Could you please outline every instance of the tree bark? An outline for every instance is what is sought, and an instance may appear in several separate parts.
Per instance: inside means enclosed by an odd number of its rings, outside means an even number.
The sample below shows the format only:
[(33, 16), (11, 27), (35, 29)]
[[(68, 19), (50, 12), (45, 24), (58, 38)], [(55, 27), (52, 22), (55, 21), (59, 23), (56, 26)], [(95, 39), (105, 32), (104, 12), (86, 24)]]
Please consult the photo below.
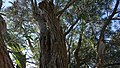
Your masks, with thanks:
[(0, 68), (14, 68), (13, 64), (10, 58), (5, 45), (3, 37), (6, 29), (6, 25), (4, 20), (0, 14)]
[(34, 5), (32, 6), (33, 10), (34, 18), (38, 21), (40, 29), (40, 49), (41, 47), (40, 52), (40, 63), (39, 68), (68, 68), (67, 50), (65, 43), (65, 36), (63, 32), (61, 25), (60, 27), (59, 19), (57, 17), (56, 12), (57, 14), (54, 4), (50, 1), (46, 1), (46, 0), (39, 3), (39, 7), (40, 11), (36, 10), (39, 8), (36, 8), (36, 0), (35, 1), (35, 2), (34, 4), (32, 0), (31, 1), (31, 3)]

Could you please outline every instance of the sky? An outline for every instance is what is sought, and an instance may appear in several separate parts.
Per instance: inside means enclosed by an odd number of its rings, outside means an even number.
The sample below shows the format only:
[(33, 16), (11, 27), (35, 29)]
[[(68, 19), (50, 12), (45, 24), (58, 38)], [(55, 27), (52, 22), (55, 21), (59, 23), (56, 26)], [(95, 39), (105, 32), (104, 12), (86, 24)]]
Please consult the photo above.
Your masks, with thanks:
[(10, 4), (9, 1), (12, 2), (15, 0), (3, 0), (3, 3), (2, 8), (6, 8), (7, 7), (12, 5)]

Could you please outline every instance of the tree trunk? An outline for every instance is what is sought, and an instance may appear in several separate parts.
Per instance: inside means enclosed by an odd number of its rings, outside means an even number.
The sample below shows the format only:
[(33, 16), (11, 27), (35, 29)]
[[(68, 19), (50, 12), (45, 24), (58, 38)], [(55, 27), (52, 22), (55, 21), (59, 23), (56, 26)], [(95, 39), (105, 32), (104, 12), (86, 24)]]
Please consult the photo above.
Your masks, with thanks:
[(43, 1), (39, 3), (39, 8), (41, 9), (41, 13), (39, 17), (35, 19), (39, 20), (38, 21), (40, 28), (40, 45), (41, 49), (40, 51), (41, 55), (40, 60), (40, 66), (38, 67), (43, 68), (68, 68), (67, 57), (67, 51), (65, 43), (65, 37), (61, 27), (58, 19), (56, 15), (56, 11), (52, 2)]
[(5, 45), (3, 37), (4, 33), (6, 29), (6, 25), (4, 20), (0, 14), (0, 68), (14, 68), (13, 64), (10, 58)]

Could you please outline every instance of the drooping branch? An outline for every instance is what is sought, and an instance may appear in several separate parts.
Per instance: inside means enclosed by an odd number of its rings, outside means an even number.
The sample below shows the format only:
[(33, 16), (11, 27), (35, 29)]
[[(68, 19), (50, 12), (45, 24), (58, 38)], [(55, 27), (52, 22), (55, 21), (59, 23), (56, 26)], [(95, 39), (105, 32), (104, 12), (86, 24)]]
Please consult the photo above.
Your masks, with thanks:
[(69, 3), (63, 8), (65, 9), (63, 9), (57, 13), (58, 17), (59, 18), (67, 8), (68, 8), (76, 1), (78, 0), (72, 0), (71, 2), (67, 2)]
[(65, 36), (69, 33), (78, 22), (79, 21), (79, 17), (72, 26), (65, 32)]

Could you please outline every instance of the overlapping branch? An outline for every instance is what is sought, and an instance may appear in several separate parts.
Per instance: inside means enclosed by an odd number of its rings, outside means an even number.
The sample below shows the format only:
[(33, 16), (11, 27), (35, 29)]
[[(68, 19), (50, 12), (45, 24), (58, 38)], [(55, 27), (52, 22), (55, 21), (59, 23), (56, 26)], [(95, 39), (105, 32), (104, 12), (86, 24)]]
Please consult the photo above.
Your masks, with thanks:
[(65, 32), (65, 36), (69, 33), (78, 22), (79, 21), (79, 17), (72, 26)]

